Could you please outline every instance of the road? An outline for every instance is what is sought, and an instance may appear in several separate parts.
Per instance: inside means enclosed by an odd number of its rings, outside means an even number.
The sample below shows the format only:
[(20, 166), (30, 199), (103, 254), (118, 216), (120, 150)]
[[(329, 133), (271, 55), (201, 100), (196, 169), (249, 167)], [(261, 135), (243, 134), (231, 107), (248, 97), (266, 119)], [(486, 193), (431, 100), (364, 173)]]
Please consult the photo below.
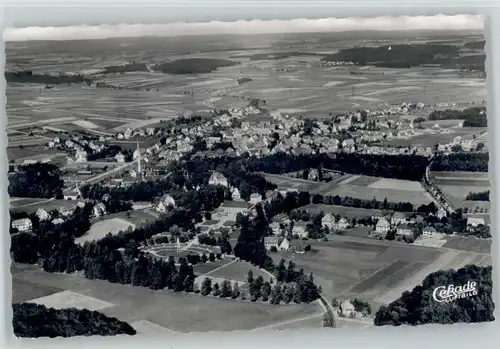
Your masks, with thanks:
[[(101, 181), (112, 175), (121, 171), (123, 171), (133, 166), (137, 166), (137, 159), (131, 162), (123, 164), (122, 166), (116, 167), (109, 170), (105, 172), (80, 182), (79, 181), (79, 185), (85, 185), (90, 184), (97, 181)], [(72, 191), (76, 190), (76, 185), (68, 188), (65, 192)]]

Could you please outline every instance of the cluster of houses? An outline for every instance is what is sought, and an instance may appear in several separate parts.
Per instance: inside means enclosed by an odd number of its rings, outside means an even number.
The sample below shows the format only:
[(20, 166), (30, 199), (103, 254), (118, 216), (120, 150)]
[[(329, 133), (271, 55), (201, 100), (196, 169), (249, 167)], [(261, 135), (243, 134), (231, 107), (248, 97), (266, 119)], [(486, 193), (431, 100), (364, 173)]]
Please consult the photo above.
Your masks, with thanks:
[[(35, 214), (39, 221), (42, 222), (51, 221), (52, 224), (57, 225), (64, 223), (66, 219), (72, 215), (77, 207), (82, 208), (86, 205), (84, 202), (80, 201), (72, 208), (65, 206), (61, 206), (54, 215), (43, 208), (38, 208)], [(18, 232), (28, 232), (32, 231), (33, 226), (32, 222), (30, 218), (23, 218), (21, 219), (13, 220), (11, 223), (11, 227), (17, 229)], [(92, 208), (91, 215), (94, 217), (99, 217), (103, 216), (107, 214), (106, 205), (102, 202), (97, 202)]]
[(68, 163), (78, 163), (87, 161), (88, 152), (86, 151), (90, 150), (94, 153), (98, 153), (105, 149), (105, 145), (101, 144), (96, 144), (93, 140), (89, 140), (85, 138), (78, 136), (73, 136), (63, 142), (61, 139), (62, 138), (55, 136), (52, 141), (47, 142), (47, 148), (53, 148), (63, 149), (75, 152), (74, 158), (68, 158)]

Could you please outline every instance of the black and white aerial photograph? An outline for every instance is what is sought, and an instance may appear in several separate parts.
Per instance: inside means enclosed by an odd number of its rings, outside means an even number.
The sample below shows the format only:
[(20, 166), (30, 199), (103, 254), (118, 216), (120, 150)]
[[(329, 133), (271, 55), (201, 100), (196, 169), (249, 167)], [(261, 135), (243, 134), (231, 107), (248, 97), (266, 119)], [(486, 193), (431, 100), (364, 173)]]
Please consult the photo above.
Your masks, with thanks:
[(487, 117), (484, 18), (476, 15), (442, 15), (425, 17), (337, 18), (259, 21), (11, 28), (4, 30), (7, 128), (13, 335), (19, 338), (143, 335), (242, 330), (255, 332), (329, 328), (333, 331), (379, 327), (494, 322), (490, 220), (489, 138)]

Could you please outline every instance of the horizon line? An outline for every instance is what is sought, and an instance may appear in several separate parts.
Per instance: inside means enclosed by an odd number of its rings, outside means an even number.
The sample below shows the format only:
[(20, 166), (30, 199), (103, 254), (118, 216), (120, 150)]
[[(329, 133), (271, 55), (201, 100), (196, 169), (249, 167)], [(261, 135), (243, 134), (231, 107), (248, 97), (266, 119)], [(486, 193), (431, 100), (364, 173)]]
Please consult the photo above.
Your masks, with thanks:
[(93, 26), (89, 25), (82, 25), (58, 27), (44, 27), (6, 28), (3, 33), (4, 42), (43, 41), (97, 40), (120, 38), (162, 37), (225, 35), (257, 35), (274, 34), (356, 32), (369, 31), (379, 32), (388, 31), (446, 31), (473, 30), (484, 31), (484, 18), (480, 15), (435, 15), (433, 16), (386, 16), (370, 18), (355, 17), (312, 19), (301, 18), (288, 20), (243, 20), (231, 22), (216, 21), (204, 22), (182, 22), (159, 24), (122, 24)]

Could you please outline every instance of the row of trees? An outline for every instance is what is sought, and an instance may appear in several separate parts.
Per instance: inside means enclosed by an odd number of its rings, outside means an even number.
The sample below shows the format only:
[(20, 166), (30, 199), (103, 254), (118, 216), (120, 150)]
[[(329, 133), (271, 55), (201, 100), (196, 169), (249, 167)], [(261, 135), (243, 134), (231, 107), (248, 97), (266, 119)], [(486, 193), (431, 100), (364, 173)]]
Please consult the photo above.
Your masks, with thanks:
[(488, 190), (489, 191), (477, 192), (469, 192), (466, 197), (466, 200), (471, 201), (490, 201), (490, 191)]
[(432, 171), (453, 171), (457, 172), (461, 171), (472, 172), (488, 172), (489, 153), (453, 153), (446, 155), (438, 155), (432, 163), (431, 168)]
[[(416, 286), (411, 292), (405, 291), (400, 298), (386, 306), (382, 306), (376, 314), (374, 322), (376, 326), (391, 325), (395, 326), (404, 325), (417, 325), (434, 323), (441, 324), (449, 324), (461, 322), (470, 323), (494, 321), (494, 303), (492, 297), (492, 267), (481, 267), (470, 265), (458, 270), (443, 270), (432, 273), (423, 280), (422, 285)], [(477, 294), (455, 299), (450, 302), (437, 303), (432, 295), (436, 288), (442, 286), (446, 287), (450, 285), (461, 286), (470, 281), (476, 282)]]
[(61, 171), (56, 165), (44, 163), (34, 163), (36, 164), (21, 165), (15, 173), (9, 175), (9, 181), (8, 192), (10, 196), (19, 197), (45, 198), (60, 197), (62, 196), (62, 189), (64, 186), (64, 182), (61, 177)]
[(13, 318), (12, 323), (15, 336), (19, 337), (28, 338), (51, 337), (49, 338), (62, 337), (87, 336), (110, 336), (122, 334), (135, 335), (136, 331), (127, 323), (114, 318), (110, 318), (99, 312), (85, 309), (79, 310), (75, 308), (63, 309), (59, 309), (47, 308), (43, 305), (31, 303), (17, 303), (12, 305), (13, 309)]

